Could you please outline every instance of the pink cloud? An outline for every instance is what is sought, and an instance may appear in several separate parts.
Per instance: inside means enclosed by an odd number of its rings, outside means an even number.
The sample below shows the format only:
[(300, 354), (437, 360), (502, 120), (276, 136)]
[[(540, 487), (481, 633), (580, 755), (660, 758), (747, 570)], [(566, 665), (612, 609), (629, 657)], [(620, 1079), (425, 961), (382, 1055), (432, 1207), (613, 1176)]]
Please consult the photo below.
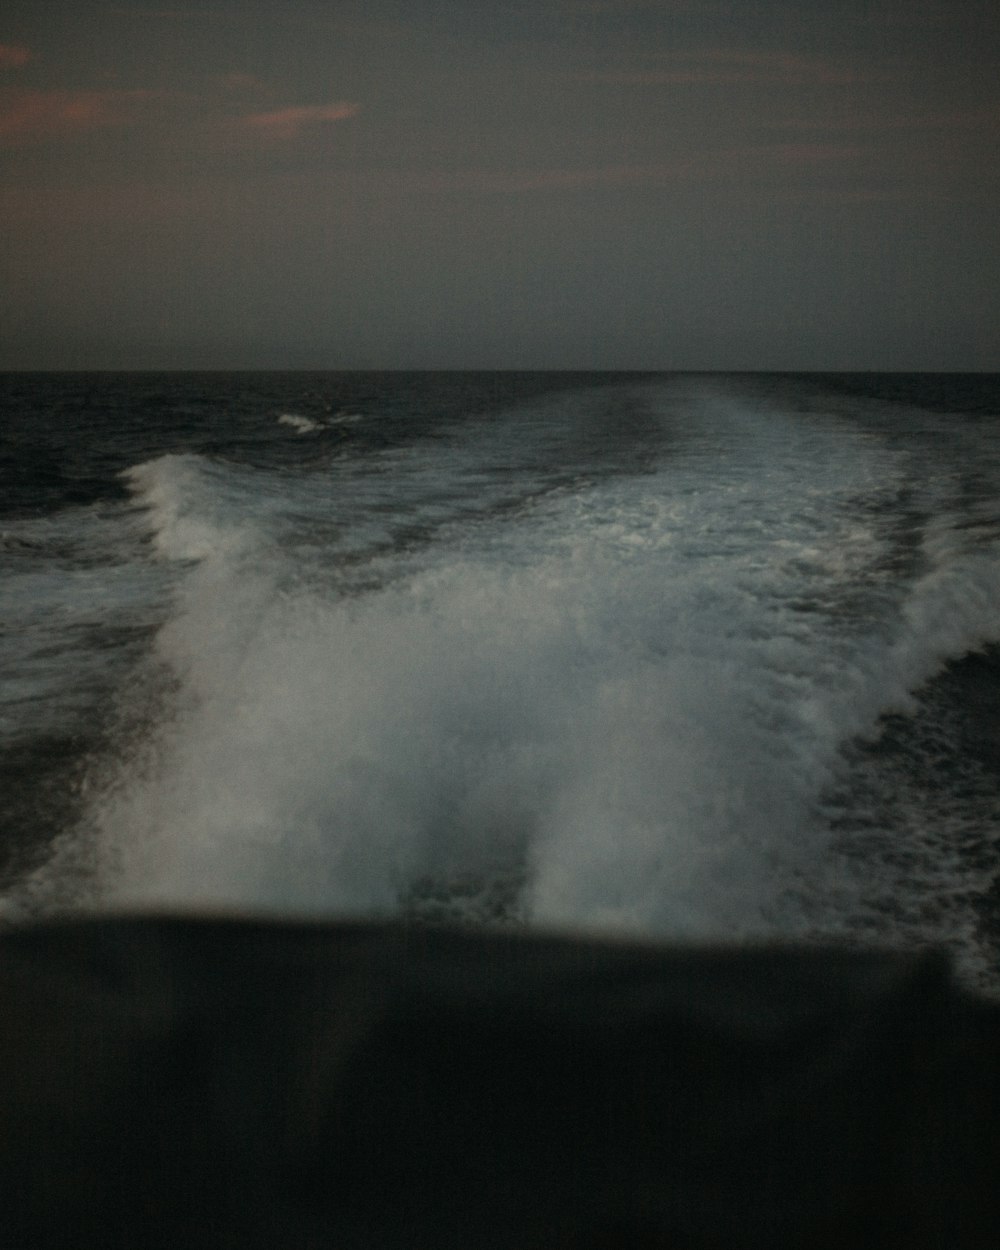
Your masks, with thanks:
[(946, 113), (900, 114), (851, 114), (837, 117), (791, 118), (772, 123), (775, 129), (798, 131), (822, 131), (871, 132), (906, 130), (961, 130), (995, 129), (1000, 121), (1000, 112), (996, 108)]
[(249, 115), (242, 119), (243, 125), (267, 137), (280, 140), (293, 139), (306, 127), (318, 124), (340, 121), (355, 116), (360, 110), (356, 103), (342, 102), (325, 105), (301, 106)]
[(577, 81), (617, 85), (646, 86), (673, 85), (706, 85), (713, 86), (746, 85), (769, 86), (826, 85), (849, 85), (858, 82), (857, 72), (851, 69), (781, 51), (772, 52), (736, 49), (716, 48), (687, 53), (675, 53), (646, 57), (644, 65), (629, 68), (593, 71), (574, 75)]
[(848, 161), (864, 154), (864, 148), (846, 145), (805, 143), (780, 143), (744, 146), (704, 153), (672, 162), (526, 170), (471, 170), (420, 175), (408, 184), (411, 190), (427, 192), (467, 191), (485, 193), (513, 193), (584, 190), (602, 187), (676, 184), (685, 181), (724, 178), (736, 174), (743, 177), (748, 166), (755, 169), (770, 166), (811, 166)]
[(45, 140), (127, 123), (131, 118), (133, 105), (150, 98), (156, 93), (141, 91), (32, 91), (8, 90), (0, 92), (0, 142), (11, 144)]
[(754, 160), (761, 159), (768, 159), (783, 163), (803, 163), (838, 162), (847, 159), (852, 159), (864, 154), (864, 148), (851, 145), (804, 143), (784, 143), (780, 144), (751, 145), (739, 149), (737, 154)]
[(177, 19), (184, 20), (212, 18), (218, 15), (214, 8), (196, 9), (191, 8), (179, 9), (130, 8), (114, 7), (109, 11), (117, 16), (126, 17), (138, 20), (151, 19)]
[(758, 76), (754, 81), (812, 84), (848, 85), (857, 82), (859, 74), (853, 69), (783, 51), (757, 51), (753, 50), (716, 48), (703, 51), (697, 58), (705, 63), (727, 67), (730, 72)]
[(668, 171), (662, 167), (642, 167), (621, 165), (595, 168), (471, 173), (459, 176), (458, 185), (478, 190), (502, 192), (518, 192), (538, 190), (570, 190), (599, 186), (631, 184), (666, 177)]
[(652, 9), (662, 14), (679, 14), (697, 13), (703, 16), (707, 13), (730, 12), (732, 6), (724, 0), (719, 3), (710, 4), (707, 0), (562, 0), (559, 7), (567, 13), (578, 14), (619, 16), (634, 11), (639, 12)]
[(627, 185), (667, 181), (680, 176), (686, 171), (686, 165), (625, 165), (573, 168), (444, 171), (418, 175), (404, 179), (407, 189), (426, 192), (468, 191), (486, 193), (518, 193), (540, 191), (578, 190), (604, 186)]
[(29, 49), (21, 45), (0, 44), (0, 69), (18, 68), (26, 64), (32, 58)]

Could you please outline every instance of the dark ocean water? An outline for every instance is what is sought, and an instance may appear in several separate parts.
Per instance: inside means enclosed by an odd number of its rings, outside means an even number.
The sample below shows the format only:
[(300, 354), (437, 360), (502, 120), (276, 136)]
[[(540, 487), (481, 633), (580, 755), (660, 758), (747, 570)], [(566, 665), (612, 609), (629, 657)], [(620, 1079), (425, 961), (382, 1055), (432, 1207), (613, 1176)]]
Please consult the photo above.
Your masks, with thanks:
[(0, 376), (0, 907), (7, 918), (105, 906), (218, 906), (323, 916), (395, 914), (734, 941), (780, 937), (897, 945), (947, 944), (970, 984), (1000, 991), (1000, 377), (976, 375), (294, 374), (19, 374)]

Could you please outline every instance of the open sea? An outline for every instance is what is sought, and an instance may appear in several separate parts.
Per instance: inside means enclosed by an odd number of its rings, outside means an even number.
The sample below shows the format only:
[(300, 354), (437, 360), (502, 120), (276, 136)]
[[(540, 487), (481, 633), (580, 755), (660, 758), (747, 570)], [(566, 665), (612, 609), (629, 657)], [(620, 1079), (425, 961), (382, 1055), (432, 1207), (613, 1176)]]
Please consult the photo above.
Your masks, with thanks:
[(1000, 995), (1000, 377), (984, 375), (742, 375), (550, 373), (0, 374), (0, 919), (7, 923), (69, 910), (191, 908), (326, 918), (387, 915), (727, 942), (780, 939), (949, 948), (967, 985)]

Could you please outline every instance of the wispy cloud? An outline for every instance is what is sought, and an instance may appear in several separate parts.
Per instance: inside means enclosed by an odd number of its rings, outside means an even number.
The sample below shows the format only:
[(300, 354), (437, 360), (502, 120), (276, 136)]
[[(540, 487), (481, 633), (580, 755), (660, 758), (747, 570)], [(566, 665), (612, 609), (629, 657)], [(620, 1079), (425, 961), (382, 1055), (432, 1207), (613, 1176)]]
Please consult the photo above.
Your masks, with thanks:
[(270, 85), (248, 75), (236, 74), (215, 78), (215, 96), (200, 96), (139, 89), (34, 90), (0, 86), (0, 147), (12, 147), (64, 140), (103, 130), (143, 125), (151, 142), (168, 141), (175, 151), (179, 145), (192, 152), (206, 148), (217, 151), (227, 146), (292, 141), (308, 129), (319, 129), (355, 116), (360, 110), (358, 103), (342, 101), (325, 104), (286, 107), (265, 111), (233, 113), (219, 94), (220, 85), (231, 99), (242, 97), (244, 110), (249, 103), (248, 97), (257, 97), (258, 104), (276, 94)]
[(243, 126), (268, 138), (279, 140), (293, 139), (308, 127), (341, 121), (355, 116), (359, 111), (359, 105), (351, 102), (340, 102), (323, 105), (314, 105), (291, 107), (273, 111), (251, 114), (240, 119)]
[(782, 164), (810, 165), (836, 163), (854, 159), (865, 154), (866, 149), (857, 145), (809, 143), (779, 143), (773, 144), (746, 145), (733, 150), (733, 155), (749, 161), (764, 160)]
[(732, 4), (722, 0), (713, 4), (706, 0), (560, 0), (559, 8), (570, 14), (609, 15), (617, 17), (633, 12), (652, 11), (669, 15), (696, 13), (703, 16), (707, 13), (728, 12), (732, 11)]
[(31, 58), (30, 50), (23, 45), (9, 44), (0, 44), (0, 69), (19, 68), (28, 63)]
[(994, 132), (1000, 128), (1000, 107), (974, 110), (927, 113), (872, 113), (864, 114), (850, 113), (839, 116), (788, 118), (771, 123), (773, 129), (802, 132), (870, 132), (875, 133), (889, 131), (978, 131), (984, 129)]
[(433, 173), (416, 176), (414, 189), (428, 191), (466, 191), (490, 193), (518, 193), (536, 191), (578, 190), (604, 186), (629, 185), (670, 180), (681, 175), (684, 169), (682, 165), (657, 164), (653, 165), (619, 165), (588, 168), (557, 168), (526, 170), (472, 170)]
[(213, 6), (198, 8), (172, 8), (112, 7), (108, 11), (116, 16), (127, 17), (140, 20), (148, 18), (155, 19), (181, 20), (211, 18), (219, 15), (218, 9)]
[(605, 187), (664, 186), (686, 182), (739, 176), (742, 182), (748, 170), (811, 168), (845, 163), (865, 154), (865, 149), (851, 145), (808, 143), (775, 143), (739, 146), (665, 162), (622, 164), (590, 167), (519, 170), (472, 170), (419, 174), (407, 185), (410, 190), (436, 192), (463, 191), (506, 194), (534, 192), (578, 191)]
[(860, 80), (856, 69), (783, 51), (762, 51), (727, 48), (711, 48), (693, 52), (649, 54), (630, 66), (580, 72), (573, 75), (576, 81), (603, 84), (640, 86), (685, 85), (731, 86), (736, 85), (776, 86), (852, 85)]
[(68, 91), (64, 90), (36, 91), (7, 89), (0, 91), (0, 142), (8, 145), (41, 141), (128, 123), (134, 118), (137, 106), (155, 97), (156, 93), (144, 91)]

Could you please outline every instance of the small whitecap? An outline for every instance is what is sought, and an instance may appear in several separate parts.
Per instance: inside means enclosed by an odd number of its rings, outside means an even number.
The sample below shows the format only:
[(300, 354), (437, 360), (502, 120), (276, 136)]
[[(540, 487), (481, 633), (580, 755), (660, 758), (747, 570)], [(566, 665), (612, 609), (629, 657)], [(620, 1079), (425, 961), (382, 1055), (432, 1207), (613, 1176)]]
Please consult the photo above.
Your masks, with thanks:
[(278, 423), (293, 428), (298, 434), (305, 434), (315, 432), (321, 428), (321, 424), (307, 417), (290, 413), (283, 413), (278, 418)]

